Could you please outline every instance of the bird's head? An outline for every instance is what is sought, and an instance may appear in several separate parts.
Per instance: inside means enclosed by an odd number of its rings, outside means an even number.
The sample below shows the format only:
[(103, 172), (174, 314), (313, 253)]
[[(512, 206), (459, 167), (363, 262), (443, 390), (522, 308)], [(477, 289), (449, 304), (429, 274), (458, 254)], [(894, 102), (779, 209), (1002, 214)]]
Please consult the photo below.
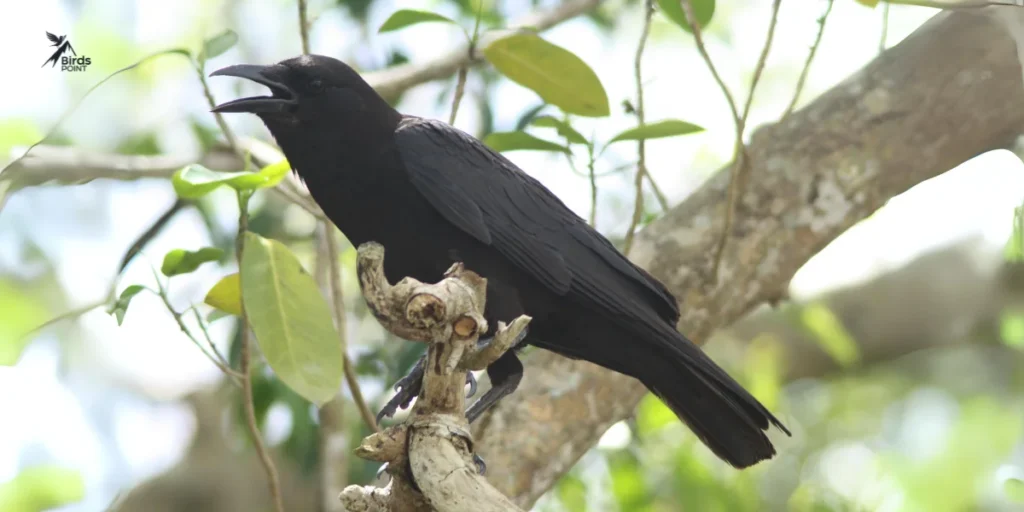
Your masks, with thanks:
[(285, 60), (273, 65), (234, 65), (213, 72), (210, 76), (234, 76), (248, 79), (268, 87), (271, 95), (241, 98), (215, 106), (213, 112), (232, 113), (243, 112), (257, 114), (277, 137), (291, 133), (336, 133), (340, 131), (356, 134), (358, 129), (367, 130), (379, 125), (389, 123), (398, 115), (355, 70), (339, 60), (319, 55), (305, 55)]

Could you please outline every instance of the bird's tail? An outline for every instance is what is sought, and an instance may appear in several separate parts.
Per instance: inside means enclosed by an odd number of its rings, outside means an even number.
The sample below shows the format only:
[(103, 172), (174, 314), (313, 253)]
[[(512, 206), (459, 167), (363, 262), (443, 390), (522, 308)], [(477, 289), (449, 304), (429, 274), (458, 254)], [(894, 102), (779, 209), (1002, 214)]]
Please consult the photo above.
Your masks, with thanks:
[(744, 468), (773, 457), (776, 452), (766, 433), (770, 425), (774, 425), (789, 435), (788, 431), (778, 419), (706, 355), (701, 349), (678, 333), (674, 333), (679, 339), (673, 339), (663, 358), (658, 358), (654, 368), (649, 367), (638, 373), (642, 382), (657, 396), (719, 457), (737, 468)]

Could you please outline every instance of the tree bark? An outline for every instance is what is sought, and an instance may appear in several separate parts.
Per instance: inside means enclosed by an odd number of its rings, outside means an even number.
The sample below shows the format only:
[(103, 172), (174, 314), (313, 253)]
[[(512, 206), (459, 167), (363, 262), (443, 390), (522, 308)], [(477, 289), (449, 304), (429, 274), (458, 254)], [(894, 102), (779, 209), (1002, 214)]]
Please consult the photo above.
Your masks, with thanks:
[[(696, 341), (703, 342), (714, 329), (730, 324), (759, 304), (785, 299), (788, 282), (799, 267), (845, 230), (883, 205), (888, 199), (979, 154), (1011, 145), (1024, 123), (1024, 90), (1016, 45), (1000, 16), (1016, 16), (1003, 9), (941, 12), (906, 39), (784, 121), (757, 129), (746, 151), (748, 159), (733, 224), (717, 275), (712, 277), (713, 255), (725, 218), (728, 172), (719, 172), (690, 197), (644, 229), (635, 242), (632, 259), (664, 282), (682, 303), (681, 330)], [(634, 380), (590, 364), (539, 351), (530, 354), (521, 388), (474, 425), (478, 451), (493, 469), (488, 480), (522, 507), (527, 509), (587, 452), (611, 424), (630, 416), (647, 389)]]
[(465, 415), (465, 387), (467, 370), (483, 370), (512, 347), (529, 322), (529, 317), (521, 316), (508, 325), (499, 322), (492, 341), (482, 347), (477, 344), (479, 333), (488, 330), (484, 317), (486, 280), (458, 263), (453, 265), (438, 284), (425, 284), (407, 277), (392, 287), (388, 282), (383, 271), (384, 248), (373, 242), (361, 245), (358, 250), (357, 270), (364, 298), (372, 313), (388, 331), (403, 339), (429, 343), (423, 369), (423, 387), (408, 419), (403, 423), (367, 437), (355, 453), (365, 459), (388, 463), (387, 470), (392, 480), (387, 490), (353, 485), (343, 491), (340, 498), (346, 510), (407, 512), (436, 510), (444, 512), (498, 512), (519, 510), (508, 498), (496, 490), (478, 473), (472, 458), (473, 442)]

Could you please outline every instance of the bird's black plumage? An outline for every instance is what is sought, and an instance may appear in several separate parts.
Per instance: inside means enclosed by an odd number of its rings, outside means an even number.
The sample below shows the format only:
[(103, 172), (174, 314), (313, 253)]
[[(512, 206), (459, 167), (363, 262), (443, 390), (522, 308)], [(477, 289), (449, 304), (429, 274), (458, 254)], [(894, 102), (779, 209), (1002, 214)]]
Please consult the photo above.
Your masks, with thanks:
[[(573, 358), (584, 359), (638, 379), (660, 398), (720, 457), (736, 467), (747, 467), (776, 453), (765, 432), (771, 424), (786, 430), (773, 415), (674, 327), (680, 315), (676, 300), (664, 286), (625, 257), (546, 188), (501, 155), (474, 138), (442, 122), (398, 114), (349, 66), (325, 56), (302, 56), (270, 66), (232, 66), (214, 74), (242, 76), (271, 87), (273, 96), (240, 99), (217, 107), (222, 112), (254, 112), (261, 117), (320, 206), (354, 245), (376, 240), (386, 248), (385, 272), (392, 281), (408, 276), (435, 282), (453, 262), (459, 261), (488, 279), (486, 319), (491, 326), (524, 313), (533, 317), (526, 342)], [(507, 393), (517, 384), (523, 368), (512, 351), (487, 370)]]

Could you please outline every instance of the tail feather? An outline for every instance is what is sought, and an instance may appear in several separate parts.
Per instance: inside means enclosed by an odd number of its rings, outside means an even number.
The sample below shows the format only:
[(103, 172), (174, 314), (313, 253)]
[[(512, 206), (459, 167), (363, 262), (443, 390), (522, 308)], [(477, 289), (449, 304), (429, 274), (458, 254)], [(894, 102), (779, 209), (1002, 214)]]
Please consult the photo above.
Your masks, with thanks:
[(690, 341), (684, 340), (685, 346), (677, 342), (672, 344), (671, 356), (661, 359), (664, 363), (640, 373), (640, 380), (684, 422), (713, 453), (736, 468), (745, 468), (772, 457), (777, 453), (766, 432), (772, 424), (790, 436), (788, 429), (758, 401)]

